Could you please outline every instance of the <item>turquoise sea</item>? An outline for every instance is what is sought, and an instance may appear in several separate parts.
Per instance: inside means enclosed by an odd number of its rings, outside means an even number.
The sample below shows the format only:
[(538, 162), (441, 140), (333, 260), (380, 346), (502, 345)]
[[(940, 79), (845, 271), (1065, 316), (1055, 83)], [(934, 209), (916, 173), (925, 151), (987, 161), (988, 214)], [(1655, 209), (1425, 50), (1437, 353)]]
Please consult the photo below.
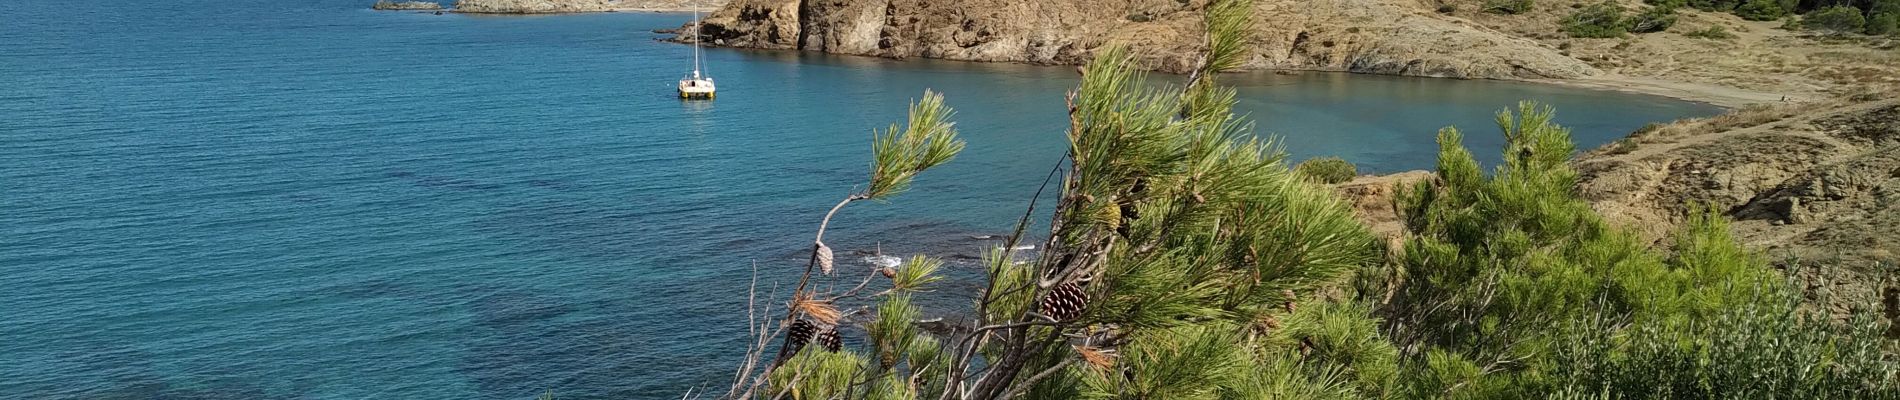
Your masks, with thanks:
[[(1062, 92), (1076, 82), (1072, 68), (881, 59), (722, 49), (708, 50), (708, 68), (722, 87), (716, 102), (680, 102), (670, 90), (690, 60), (687, 47), (658, 42), (651, 29), (677, 27), (689, 15), (632, 13), (546, 16), (475, 16), (369, 11), (371, 0), (159, 1), (0, 0), (0, 397), (28, 399), (528, 399), (549, 389), (562, 398), (676, 398), (692, 386), (723, 386), (744, 338), (745, 288), (755, 264), (766, 283), (792, 277), (818, 216), (865, 177), (870, 132), (902, 118), (905, 102), (932, 87), (945, 93), (969, 146), (962, 158), (922, 177), (911, 194), (846, 209), (827, 238), (842, 250), (968, 255), (985, 245), (969, 236), (1003, 233), (1062, 151)], [(1431, 167), (1436, 128), (1464, 126), (1482, 155), (1499, 146), (1490, 114), (1523, 98), (1553, 103), (1585, 147), (1600, 145), (1650, 122), (1718, 113), (1715, 107), (1654, 97), (1523, 84), (1310, 73), (1232, 75), (1261, 133), (1278, 135), (1294, 159), (1338, 154), (1375, 173)], [(940, 293), (955, 297), (970, 287), (951, 283)]]

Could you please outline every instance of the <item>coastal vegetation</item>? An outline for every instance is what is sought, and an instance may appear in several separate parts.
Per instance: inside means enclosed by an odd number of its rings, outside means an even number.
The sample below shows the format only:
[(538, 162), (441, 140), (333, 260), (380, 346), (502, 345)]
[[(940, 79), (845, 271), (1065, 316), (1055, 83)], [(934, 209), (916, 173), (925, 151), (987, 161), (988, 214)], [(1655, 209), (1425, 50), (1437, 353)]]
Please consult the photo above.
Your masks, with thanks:
[(1342, 183), (1351, 180), (1358, 175), (1355, 165), (1339, 157), (1320, 157), (1303, 161), (1295, 166), (1294, 172), (1321, 183), (1332, 184)]
[[(747, 352), (726, 398), (998, 399), (1003, 398), (1900, 398), (1900, 359), (1887, 322), (1873, 317), (1871, 306), (1854, 308), (1845, 322), (1802, 307), (1800, 286), (1736, 240), (1722, 211), (1702, 206), (1658, 243), (1610, 222), (1578, 194), (1581, 172), (1570, 162), (1576, 147), (1549, 107), (1527, 102), (1497, 114), (1504, 163), (1489, 172), (1481, 168), (1456, 127), (1438, 131), (1438, 163), (1433, 177), (1405, 186), (1392, 201), (1403, 230), (1393, 241), (1380, 241), (1324, 183), (1344, 168), (1328, 160), (1287, 168), (1284, 154), (1231, 112), (1235, 94), (1217, 79), (1244, 59), (1242, 28), (1251, 10), (1242, 0), (1215, 0), (1204, 18), (1200, 52), (1184, 86), (1150, 87), (1132, 54), (1113, 46), (1081, 68), (1082, 82), (1067, 98), (1069, 151), (1054, 163), (1042, 190), (1027, 200), (1015, 232), (979, 262), (982, 273), (968, 310), (928, 310), (914, 297), (939, 285), (944, 263), (923, 254), (890, 268), (840, 269), (823, 238), (833, 216), (858, 200), (889, 200), (962, 150), (946, 100), (930, 91), (912, 105), (906, 125), (885, 129), (873, 142), (870, 178), (821, 220), (805, 272), (789, 294), (754, 302)], [(918, 324), (925, 315), (949, 315), (949, 328), (924, 330)], [(1028, 232), (1029, 219), (1049, 214), (1047, 237)], [(1053, 196), (1054, 211), (1037, 212), (1043, 195)], [(1033, 242), (1040, 252), (1025, 255), (1020, 244)]]
[(1569, 36), (1583, 38), (1614, 38), (1623, 37), (1629, 29), (1623, 15), (1624, 11), (1622, 6), (1611, 0), (1584, 7), (1569, 16), (1563, 23), (1563, 28)]

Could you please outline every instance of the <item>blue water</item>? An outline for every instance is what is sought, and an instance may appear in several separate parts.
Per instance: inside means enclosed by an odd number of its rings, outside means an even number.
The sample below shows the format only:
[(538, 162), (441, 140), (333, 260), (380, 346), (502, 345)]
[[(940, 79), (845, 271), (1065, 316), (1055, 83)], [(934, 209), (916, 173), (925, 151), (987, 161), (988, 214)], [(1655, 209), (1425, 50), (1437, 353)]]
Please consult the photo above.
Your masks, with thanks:
[[(667, 13), (489, 17), (368, 11), (369, 0), (223, 1), (5, 0), (0, 9), (0, 397), (45, 399), (186, 398), (529, 398), (549, 389), (564, 398), (675, 398), (692, 385), (722, 385), (743, 338), (745, 283), (755, 262), (765, 282), (791, 277), (818, 216), (864, 177), (870, 132), (902, 117), (904, 102), (931, 87), (946, 93), (970, 147), (957, 161), (922, 177), (914, 191), (886, 204), (864, 203), (845, 210), (828, 239), (842, 249), (968, 254), (983, 246), (967, 236), (1004, 232), (1062, 150), (1062, 92), (1076, 82), (1071, 68), (876, 59), (720, 49), (707, 52), (708, 66), (723, 88), (718, 101), (681, 103), (670, 90), (687, 63), (687, 48), (653, 41), (651, 29), (677, 26), (689, 17)], [(1586, 147), (1603, 143), (1649, 122), (1716, 113), (1714, 107), (1659, 98), (1510, 83), (1317, 74), (1232, 76), (1262, 132), (1278, 134), (1294, 159), (1339, 154), (1376, 173), (1431, 166), (1434, 130), (1449, 123), (1465, 127), (1482, 155), (1499, 146), (1490, 113), (1523, 98), (1553, 103)]]

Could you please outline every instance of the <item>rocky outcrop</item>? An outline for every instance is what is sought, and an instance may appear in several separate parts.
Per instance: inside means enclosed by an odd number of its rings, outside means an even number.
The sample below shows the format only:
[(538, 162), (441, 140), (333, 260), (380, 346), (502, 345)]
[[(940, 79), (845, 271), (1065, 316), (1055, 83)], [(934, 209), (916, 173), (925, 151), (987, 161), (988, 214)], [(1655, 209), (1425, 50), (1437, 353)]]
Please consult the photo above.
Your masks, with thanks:
[(1900, 100), (1873, 100), (1749, 108), (1710, 119), (1680, 122), (1639, 132), (1621, 143), (1593, 151), (1576, 161), (1582, 178), (1578, 191), (1611, 221), (1660, 239), (1696, 207), (1714, 207), (1736, 220), (1732, 227), (1738, 240), (1758, 250), (1812, 294), (1828, 297), (1824, 303), (1834, 315), (1845, 315), (1850, 307), (1883, 303), (1889, 318), (1900, 318), (1900, 284), (1888, 279), (1900, 262), (1900, 124)]
[(428, 1), (411, 1), (395, 2), (394, 1), (379, 1), (372, 6), (372, 9), (379, 10), (438, 10), (442, 9), (441, 4), (436, 2)]
[[(1109, 43), (1126, 43), (1150, 69), (1181, 73), (1193, 67), (1200, 40), (1200, 17), (1207, 0), (1064, 0), (1031, 2), (996, 0), (734, 0), (705, 19), (701, 39), (715, 45), (773, 49), (794, 49), (897, 58), (919, 57), (961, 60), (1074, 65)], [(1414, 2), (1402, 0), (1258, 0), (1251, 38), (1254, 56), (1243, 67), (1251, 69), (1294, 69), (1469, 78), (1571, 78), (1598, 74), (1597, 69), (1543, 45), (1440, 16)]]
[(716, 8), (724, 4), (726, 0), (458, 0), (454, 7), (456, 11), (466, 13), (493, 13), (516, 14), (603, 12), (624, 11), (665, 11), (708, 10)]
[(1415, 170), (1386, 175), (1365, 175), (1335, 186), (1335, 190), (1343, 198), (1349, 201), (1358, 220), (1367, 225), (1371, 232), (1387, 241), (1391, 248), (1399, 248), (1405, 228), (1396, 208), (1395, 201), (1401, 190), (1411, 187), (1419, 182), (1437, 178), (1434, 172)]

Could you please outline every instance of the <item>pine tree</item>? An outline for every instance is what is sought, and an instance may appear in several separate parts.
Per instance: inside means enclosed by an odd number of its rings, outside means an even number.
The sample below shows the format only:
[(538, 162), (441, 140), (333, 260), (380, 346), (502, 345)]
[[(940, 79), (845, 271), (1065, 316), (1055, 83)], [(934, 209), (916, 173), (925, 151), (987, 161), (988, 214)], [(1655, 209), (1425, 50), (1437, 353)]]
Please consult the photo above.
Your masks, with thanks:
[[(761, 337), (728, 397), (747, 398), (792, 393), (801, 398), (953, 398), (962, 399), (1095, 397), (1154, 398), (1213, 396), (1249, 398), (1278, 393), (1330, 394), (1349, 397), (1386, 390), (1398, 365), (1364, 312), (1339, 314), (1333, 306), (1297, 307), (1377, 258), (1373, 239), (1332, 192), (1290, 171), (1277, 145), (1254, 137), (1248, 124), (1233, 116), (1234, 90), (1217, 85), (1216, 77), (1242, 62), (1252, 4), (1241, 0), (1215, 0), (1205, 9), (1203, 55), (1184, 87), (1151, 87), (1127, 50), (1111, 46), (1082, 69), (1083, 81), (1068, 97), (1070, 149), (1051, 176), (1059, 191), (1048, 237), (1032, 261), (1018, 264), (1015, 252), (1033, 207), (1007, 245), (986, 257), (987, 281), (965, 330), (938, 337), (913, 327), (920, 312), (907, 296), (931, 278), (937, 261), (919, 256), (894, 271), (868, 272), (890, 278), (892, 289), (869, 296), (879, 299), (864, 349), (833, 348), (838, 311), (830, 304), (862, 293), (822, 293), (804, 282), (829, 270), (822, 222), (807, 275), (795, 288), (782, 325), (790, 328), (776, 357), (763, 350), (786, 329), (772, 329), (772, 321), (754, 322)], [(833, 209), (832, 214), (855, 200), (887, 198), (907, 187), (912, 177), (961, 150), (940, 97), (928, 93), (912, 110), (909, 124), (880, 135), (874, 148), (872, 182)], [(1330, 323), (1364, 329), (1329, 328)]]

